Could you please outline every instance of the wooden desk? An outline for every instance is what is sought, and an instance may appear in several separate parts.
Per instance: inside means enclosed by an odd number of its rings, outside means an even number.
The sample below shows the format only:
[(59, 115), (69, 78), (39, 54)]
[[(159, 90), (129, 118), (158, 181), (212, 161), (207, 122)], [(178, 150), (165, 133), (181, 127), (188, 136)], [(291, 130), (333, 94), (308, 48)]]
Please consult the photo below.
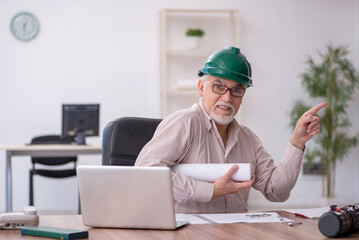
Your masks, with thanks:
[(5, 150), (6, 154), (6, 191), (6, 211), (11, 213), (12, 209), (12, 171), (11, 164), (12, 156), (32, 156), (36, 157), (47, 156), (53, 157), (60, 156), (71, 156), (78, 155), (97, 154), (101, 154), (102, 150), (101, 145), (83, 145), (61, 144), (47, 144), (45, 145), (0, 145), (0, 150)]
[[(163, 230), (146, 230), (124, 229), (86, 228), (82, 223), (82, 217), (79, 215), (53, 216), (40, 216), (40, 225), (74, 229), (83, 230), (89, 230), (89, 240), (127, 240), (125, 239), (134, 240), (138, 239), (140, 240), (153, 239), (174, 240), (193, 239), (197, 240), (244, 239), (256, 240), (261, 239), (272, 240), (283, 239), (288, 240), (293, 239), (297, 240), (326, 239), (326, 237), (319, 232), (317, 225), (318, 221), (300, 218), (286, 213), (279, 212), (280, 215), (297, 221), (301, 221), (302, 225), (296, 225), (293, 227), (288, 227), (288, 223), (242, 223), (214, 225), (206, 224), (196, 224), (185, 226), (179, 229), (171, 231)], [(22, 236), (19, 230), (0, 230), (0, 239), (13, 240), (36, 240), (44, 240), (45, 238), (26, 236)], [(335, 238), (338, 239), (359, 239), (359, 232), (349, 235), (344, 238)]]

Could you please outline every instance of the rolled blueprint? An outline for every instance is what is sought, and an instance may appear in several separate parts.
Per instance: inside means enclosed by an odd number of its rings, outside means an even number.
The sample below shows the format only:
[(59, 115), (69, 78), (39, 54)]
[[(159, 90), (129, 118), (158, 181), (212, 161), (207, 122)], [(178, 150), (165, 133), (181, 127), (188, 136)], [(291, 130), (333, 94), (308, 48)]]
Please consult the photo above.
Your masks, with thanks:
[(215, 182), (215, 180), (222, 176), (234, 165), (238, 165), (239, 167), (237, 171), (232, 177), (232, 181), (249, 181), (251, 178), (251, 165), (248, 163), (242, 163), (238, 164), (180, 164), (176, 165), (171, 168), (172, 171), (176, 171), (196, 180), (200, 181), (211, 182)]

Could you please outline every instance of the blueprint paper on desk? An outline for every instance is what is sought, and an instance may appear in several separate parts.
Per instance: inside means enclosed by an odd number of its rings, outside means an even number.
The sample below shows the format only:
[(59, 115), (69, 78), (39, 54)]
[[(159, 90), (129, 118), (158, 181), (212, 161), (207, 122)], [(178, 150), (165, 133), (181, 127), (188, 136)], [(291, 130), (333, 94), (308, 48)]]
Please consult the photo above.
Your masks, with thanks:
[(191, 224), (209, 224), (209, 222), (205, 221), (200, 218), (197, 217), (193, 214), (182, 214), (176, 213), (176, 219), (177, 223), (179, 221), (186, 221), (190, 223)]
[(283, 209), (283, 211), (293, 214), (297, 214), (310, 218), (318, 218), (323, 214), (329, 211), (330, 208), (328, 207), (322, 207), (320, 208), (316, 208), (298, 209)]
[(264, 212), (262, 213), (237, 213), (215, 214), (176, 214), (176, 220), (188, 221), (192, 224), (213, 224), (234, 223), (261, 223), (268, 222), (266, 223), (275, 222), (289, 222), (293, 220), (282, 217), (275, 212)]

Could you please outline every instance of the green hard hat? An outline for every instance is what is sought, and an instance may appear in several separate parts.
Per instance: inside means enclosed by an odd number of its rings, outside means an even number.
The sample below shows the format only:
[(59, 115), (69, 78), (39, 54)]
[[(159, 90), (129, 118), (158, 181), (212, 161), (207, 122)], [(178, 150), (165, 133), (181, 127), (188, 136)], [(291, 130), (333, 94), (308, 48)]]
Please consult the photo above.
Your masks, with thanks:
[(252, 73), (250, 64), (246, 57), (241, 53), (239, 48), (230, 46), (215, 52), (210, 55), (205, 64), (203, 68), (198, 72), (198, 76), (201, 77), (205, 74), (208, 74), (214, 76), (233, 80), (244, 84), (249, 87), (253, 86), (251, 76)]

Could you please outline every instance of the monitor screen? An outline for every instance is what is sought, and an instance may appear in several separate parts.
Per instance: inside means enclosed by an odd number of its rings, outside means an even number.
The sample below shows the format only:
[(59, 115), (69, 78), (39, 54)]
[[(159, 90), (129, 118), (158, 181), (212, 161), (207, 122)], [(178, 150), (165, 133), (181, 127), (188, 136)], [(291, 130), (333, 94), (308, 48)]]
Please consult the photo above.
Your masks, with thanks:
[(100, 104), (62, 104), (62, 136), (74, 136), (76, 144), (82, 145), (86, 144), (85, 137), (88, 136), (99, 136), (99, 112)]

